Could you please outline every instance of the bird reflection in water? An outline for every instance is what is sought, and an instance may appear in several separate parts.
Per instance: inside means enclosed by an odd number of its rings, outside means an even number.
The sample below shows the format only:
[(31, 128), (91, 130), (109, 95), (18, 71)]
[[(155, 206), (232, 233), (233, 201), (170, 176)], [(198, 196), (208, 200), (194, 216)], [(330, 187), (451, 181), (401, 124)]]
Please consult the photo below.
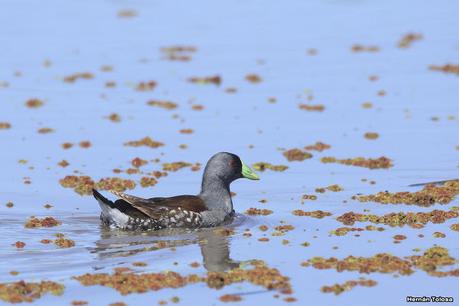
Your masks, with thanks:
[(101, 239), (96, 242), (96, 247), (89, 251), (98, 255), (98, 259), (123, 258), (146, 252), (153, 252), (161, 249), (172, 248), (178, 248), (190, 245), (199, 245), (201, 250), (203, 266), (209, 271), (220, 272), (226, 271), (240, 266), (240, 262), (234, 261), (230, 258), (230, 240), (234, 232), (234, 224), (219, 227), (194, 230), (186, 229), (166, 229), (157, 231), (141, 232), (129, 232), (117, 230), (113, 230), (102, 226), (100, 231)]

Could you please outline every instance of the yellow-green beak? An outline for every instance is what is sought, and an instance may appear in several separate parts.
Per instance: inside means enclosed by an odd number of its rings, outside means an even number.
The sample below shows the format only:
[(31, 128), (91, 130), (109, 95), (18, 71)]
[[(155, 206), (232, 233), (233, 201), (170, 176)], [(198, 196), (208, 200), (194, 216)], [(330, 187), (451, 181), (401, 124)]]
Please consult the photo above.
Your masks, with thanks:
[(258, 175), (250, 168), (243, 162), (242, 163), (242, 175), (245, 179), (246, 178), (253, 180), (258, 180), (260, 179)]

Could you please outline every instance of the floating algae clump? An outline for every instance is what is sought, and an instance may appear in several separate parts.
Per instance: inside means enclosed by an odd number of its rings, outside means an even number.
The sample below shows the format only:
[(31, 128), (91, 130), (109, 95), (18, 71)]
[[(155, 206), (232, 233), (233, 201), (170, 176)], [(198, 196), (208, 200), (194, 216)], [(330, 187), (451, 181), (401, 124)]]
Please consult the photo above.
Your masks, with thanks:
[(270, 268), (259, 262), (252, 262), (253, 269), (242, 269), (238, 268), (225, 272), (209, 272), (204, 276), (200, 276), (193, 274), (183, 276), (178, 273), (169, 271), (164, 273), (150, 273), (136, 274), (129, 270), (116, 270), (114, 274), (85, 274), (74, 278), (80, 282), (83, 286), (89, 286), (100, 285), (113, 288), (123, 295), (134, 293), (141, 293), (149, 291), (156, 291), (165, 288), (180, 288), (190, 284), (201, 283), (207, 283), (209, 288), (219, 289), (234, 283), (247, 282), (263, 287), (269, 290), (279, 290), (286, 293), (291, 292), (291, 285), (288, 277), (283, 276), (276, 268)]
[(11, 303), (32, 302), (47, 293), (50, 293), (54, 295), (60, 295), (63, 293), (64, 287), (63, 285), (50, 281), (42, 281), (38, 283), (19, 281), (20, 282), (8, 283), (0, 283), (0, 300)]
[(431, 184), (425, 186), (422, 190), (415, 192), (401, 192), (391, 193), (387, 191), (382, 192), (372, 195), (357, 195), (352, 198), (362, 202), (375, 202), (383, 204), (404, 204), (422, 206), (427, 207), (437, 203), (440, 204), (449, 204), (459, 193), (459, 181), (449, 181), (440, 186), (438, 186)]
[(65, 177), (59, 181), (62, 187), (67, 188), (73, 188), (75, 192), (81, 195), (88, 195), (92, 194), (92, 189), (112, 190), (116, 191), (123, 192), (128, 189), (134, 189), (136, 185), (135, 181), (113, 177), (100, 179), (97, 183), (92, 180), (89, 176), (77, 176), (71, 175)]
[(312, 105), (310, 104), (300, 104), (298, 105), (299, 109), (307, 111), (312, 111), (321, 112), (325, 110), (325, 106), (321, 104)]
[(330, 232), (331, 235), (342, 236), (343, 236), (350, 232), (359, 232), (367, 230), (368, 231), (383, 231), (386, 229), (382, 227), (371, 226), (373, 225), (369, 225), (364, 228), (345, 227), (341, 227), (331, 231)]
[(341, 260), (334, 257), (329, 258), (315, 257), (304, 262), (301, 265), (306, 267), (311, 266), (317, 269), (334, 269), (338, 272), (347, 271), (357, 271), (360, 273), (372, 273), (376, 272), (383, 273), (398, 273), (402, 275), (409, 275), (413, 273), (411, 262), (395, 256), (385, 253), (379, 253), (372, 257), (361, 257), (349, 256)]
[(447, 73), (451, 73), (459, 75), (459, 65), (451, 64), (446, 64), (442, 66), (434, 65), (429, 66), (429, 69), (432, 70), (437, 71), (441, 71)]
[(151, 177), (142, 177), (140, 182), (141, 186), (145, 188), (148, 187), (153, 186), (157, 184), (157, 180), (155, 178)]
[(147, 102), (148, 105), (163, 108), (169, 110), (171, 110), (177, 108), (177, 104), (173, 102), (164, 100), (151, 100)]
[(64, 77), (64, 82), (69, 83), (73, 83), (80, 79), (89, 80), (94, 78), (94, 76), (92, 73), (88, 72), (78, 72), (71, 75)]
[(329, 212), (319, 210), (313, 211), (294, 210), (293, 212), (292, 210), (292, 214), (296, 216), (306, 216), (321, 219), (327, 216), (331, 216), (332, 214)]
[(187, 162), (180, 161), (178, 162), (166, 163), (162, 164), (163, 170), (164, 171), (169, 171), (174, 172), (179, 170), (183, 168), (192, 166), (192, 164)]
[(11, 128), (11, 124), (7, 122), (0, 122), (0, 129), (9, 129)]
[(58, 237), (54, 242), (54, 244), (60, 248), (70, 248), (75, 246), (75, 242), (73, 240), (64, 238), (62, 237)]
[(313, 155), (309, 153), (296, 148), (285, 151), (283, 154), (287, 159), (289, 161), (302, 161), (306, 159), (309, 159), (313, 157)]
[(416, 268), (427, 272), (433, 276), (459, 275), (459, 269), (446, 272), (435, 272), (438, 268), (455, 264), (458, 261), (450, 256), (447, 249), (442, 247), (433, 247), (425, 251), (423, 255), (419, 255), (409, 256), (402, 258), (385, 253), (379, 253), (372, 257), (361, 257), (349, 256), (341, 260), (333, 257), (329, 258), (317, 257), (304, 261), (301, 265), (307, 267), (311, 266), (317, 269), (334, 269), (339, 272), (346, 271), (357, 271), (360, 273), (372, 273), (376, 272), (383, 273), (398, 273), (401, 275), (409, 275), (413, 273)]
[(448, 250), (442, 247), (433, 247), (424, 252), (423, 256), (416, 255), (408, 257), (412, 262), (414, 266), (423, 270), (427, 272), (435, 271), (437, 267), (442, 266), (452, 265), (456, 263), (456, 259), (450, 256)]
[(160, 142), (154, 140), (147, 136), (139, 140), (135, 141), (130, 141), (124, 144), (126, 146), (138, 147), (141, 146), (147, 146), (151, 148), (157, 148), (163, 146), (164, 146), (164, 144)]
[(42, 219), (34, 217), (32, 217), (26, 222), (25, 227), (27, 228), (31, 228), (48, 227), (52, 227), (56, 226), (61, 225), (61, 222), (52, 217), (46, 217)]
[(213, 84), (218, 86), (221, 84), (222, 80), (222, 78), (218, 75), (213, 75), (215, 76), (199, 77), (190, 77), (188, 80), (189, 82), (199, 84)]
[(326, 187), (320, 187), (315, 189), (315, 192), (321, 193), (325, 193), (327, 189), (328, 190), (334, 192), (339, 192), (344, 190), (341, 186), (337, 184), (333, 184)]
[(338, 295), (346, 291), (350, 291), (352, 289), (357, 286), (372, 287), (377, 285), (377, 282), (373, 280), (369, 279), (368, 280), (364, 279), (359, 279), (361, 280), (354, 280), (346, 281), (345, 283), (341, 284), (335, 284), (331, 286), (325, 286), (321, 287), (321, 291), (324, 293), (333, 293), (336, 295)]
[(134, 158), (131, 162), (132, 166), (136, 167), (137, 168), (141, 167), (149, 163), (147, 162), (149, 161), (140, 158), (138, 157)]
[(351, 212), (345, 213), (337, 218), (337, 221), (341, 222), (346, 225), (352, 225), (356, 222), (369, 222), (377, 224), (386, 224), (392, 226), (398, 226), (409, 225), (412, 227), (419, 227), (418, 224), (426, 224), (430, 222), (438, 224), (450, 219), (459, 217), (459, 212), (453, 211), (448, 211), (435, 210), (426, 213), (422, 212), (414, 212), (402, 213), (404, 212), (386, 214), (381, 216), (369, 214), (363, 214)]
[(321, 152), (323, 151), (331, 148), (331, 146), (327, 144), (320, 142), (316, 142), (315, 144), (306, 146), (303, 148), (306, 150), (312, 150), (316, 151)]
[(264, 171), (267, 169), (274, 171), (284, 171), (289, 168), (287, 167), (289, 166), (281, 165), (273, 165), (269, 163), (263, 162), (259, 162), (252, 165), (254, 170), (260, 171)]
[(325, 157), (321, 158), (321, 163), (336, 163), (360, 167), (365, 167), (371, 169), (385, 169), (393, 167), (392, 161), (388, 158), (383, 156), (375, 159), (359, 157), (354, 158), (350, 159), (338, 159), (334, 157)]
[(273, 211), (268, 209), (267, 209), (249, 208), (245, 213), (249, 215), (269, 215), (273, 213)]
[(410, 47), (411, 46), (413, 42), (418, 41), (423, 39), (423, 35), (418, 33), (408, 33), (402, 37), (398, 44), (398, 47), (402, 49), (406, 49)]

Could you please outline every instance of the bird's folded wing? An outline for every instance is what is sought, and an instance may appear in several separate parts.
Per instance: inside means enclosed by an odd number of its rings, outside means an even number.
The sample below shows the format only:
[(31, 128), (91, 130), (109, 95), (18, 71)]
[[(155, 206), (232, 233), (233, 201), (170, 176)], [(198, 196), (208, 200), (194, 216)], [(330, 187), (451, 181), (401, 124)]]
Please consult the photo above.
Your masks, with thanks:
[(159, 218), (163, 214), (167, 214), (170, 210), (179, 209), (196, 212), (201, 212), (208, 209), (202, 200), (202, 199), (196, 196), (187, 195), (171, 197), (167, 198), (158, 198), (146, 199), (130, 195), (115, 191), (109, 191), (119, 198), (125, 201), (131, 205), (151, 218)]

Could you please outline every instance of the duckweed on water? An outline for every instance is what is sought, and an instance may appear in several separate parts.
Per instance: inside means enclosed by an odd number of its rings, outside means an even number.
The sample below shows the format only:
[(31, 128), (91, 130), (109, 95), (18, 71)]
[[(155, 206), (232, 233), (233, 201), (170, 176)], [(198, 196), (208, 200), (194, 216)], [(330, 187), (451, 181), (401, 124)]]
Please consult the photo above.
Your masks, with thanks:
[(41, 134), (46, 134), (54, 132), (55, 131), (51, 128), (43, 127), (45, 128), (41, 128), (36, 131)]
[(365, 138), (370, 140), (374, 140), (378, 138), (379, 138), (379, 134), (374, 132), (368, 132), (364, 134), (364, 136)]
[[(356, 257), (351, 255), (342, 260), (332, 257), (330, 258), (314, 257), (300, 264), (305, 267), (311, 266), (317, 269), (334, 269), (338, 272), (347, 271), (357, 271), (360, 273), (397, 273), (401, 275), (409, 275), (415, 272), (414, 269), (419, 269), (427, 272), (433, 276), (440, 276), (435, 273), (438, 268), (455, 264), (457, 259), (450, 257), (447, 249), (442, 247), (433, 247), (425, 251), (423, 255), (415, 255), (402, 258), (386, 253), (379, 253), (372, 257)], [(448, 271), (454, 273), (458, 270)], [(446, 272), (444, 276), (451, 275)]]
[(328, 190), (334, 192), (339, 192), (344, 190), (341, 186), (337, 184), (333, 184), (326, 187), (320, 187), (315, 189), (315, 192), (320, 193), (325, 193), (327, 189)]
[(377, 285), (377, 282), (373, 280), (369, 279), (368, 280), (364, 279), (359, 279), (361, 280), (354, 280), (346, 281), (345, 283), (341, 284), (335, 284), (331, 286), (325, 286), (321, 287), (321, 291), (324, 293), (333, 293), (336, 295), (338, 295), (346, 291), (351, 291), (354, 287), (358, 286), (369, 287), (373, 287)]
[(73, 144), (68, 142), (64, 142), (66, 143), (61, 144), (61, 147), (64, 149), (69, 149), (73, 147)]
[(5, 129), (9, 129), (11, 128), (11, 124), (7, 122), (0, 122), (0, 130)]
[(177, 108), (177, 104), (171, 101), (163, 100), (151, 100), (147, 102), (148, 105), (153, 106), (159, 107), (164, 109), (171, 110)]
[(219, 298), (220, 301), (225, 302), (237, 302), (242, 300), (241, 296), (232, 294), (225, 294)]
[(55, 241), (54, 239), (54, 244), (60, 248), (68, 248), (73, 247), (75, 246), (75, 242), (73, 240), (64, 238), (65, 237), (58, 237)]
[(366, 102), (362, 103), (361, 107), (365, 109), (369, 109), (373, 108), (373, 104), (370, 102)]
[(382, 192), (372, 195), (358, 195), (353, 197), (353, 199), (363, 202), (375, 202), (383, 204), (402, 204), (422, 206), (427, 207), (436, 204), (449, 204), (459, 193), (459, 181), (449, 181), (440, 186), (430, 184), (425, 186), (422, 190), (415, 192), (401, 192), (391, 193), (387, 191)]
[(302, 110), (314, 112), (321, 112), (325, 110), (325, 106), (321, 104), (314, 105), (308, 104), (299, 104), (298, 106), (300, 110)]
[(402, 213), (404, 212), (386, 214), (381, 216), (369, 214), (363, 214), (351, 212), (345, 213), (337, 218), (337, 221), (341, 222), (346, 225), (352, 225), (356, 222), (369, 222), (377, 224), (384, 224), (392, 226), (400, 226), (409, 225), (415, 228), (423, 227), (417, 224), (437, 223), (435, 224), (443, 223), (447, 220), (459, 217), (459, 212), (453, 211), (448, 211), (435, 210), (426, 213), (422, 212), (414, 212)]
[(320, 142), (316, 142), (315, 144), (306, 146), (304, 148), (305, 150), (314, 151), (322, 152), (323, 151), (331, 148), (331, 146), (327, 144)]
[(26, 243), (25, 243), (21, 241), (17, 241), (12, 245), (19, 249), (21, 249), (25, 247)]
[(170, 47), (164, 47), (160, 49), (160, 50), (163, 55), (163, 59), (169, 60), (172, 61), (182, 61), (184, 62), (192, 60), (192, 54), (196, 52), (197, 48), (193, 46), (172, 46)]
[(294, 230), (295, 228), (294, 226), (290, 225), (286, 224), (288, 225), (280, 225), (275, 227), (275, 230), (279, 232), (283, 232), (283, 233)]
[(12, 283), (0, 283), (0, 300), (11, 303), (32, 302), (47, 293), (50, 293), (57, 296), (62, 294), (64, 290), (64, 286), (58, 283), (50, 281), (42, 281), (38, 283), (30, 282), (28, 283), (24, 281), (20, 281)]
[(157, 180), (155, 178), (151, 177), (142, 177), (140, 181), (140, 185), (144, 188), (153, 186), (157, 184)]
[(250, 215), (269, 215), (273, 213), (273, 211), (268, 209), (267, 209), (250, 208), (244, 212), (247, 214)]
[(302, 161), (306, 159), (309, 159), (313, 157), (313, 155), (309, 153), (296, 148), (288, 150), (284, 152), (283, 151), (283, 155), (287, 158), (288, 161)]
[(191, 163), (183, 162), (184, 161), (180, 161), (178, 162), (166, 163), (162, 164), (163, 170), (164, 171), (169, 171), (174, 172), (186, 167), (191, 167), (192, 165)]
[(392, 161), (388, 158), (383, 156), (375, 159), (359, 157), (350, 159), (338, 159), (334, 157), (325, 157), (321, 158), (321, 163), (337, 163), (341, 164), (361, 167), (365, 167), (371, 169), (385, 169), (393, 167)]
[(342, 236), (343, 236), (349, 233), (350, 232), (359, 232), (367, 230), (368, 231), (383, 231), (386, 229), (382, 227), (377, 227), (370, 225), (369, 225), (364, 228), (345, 227), (341, 227), (334, 230), (330, 232), (331, 235)]
[(447, 73), (451, 73), (459, 75), (459, 65), (451, 64), (446, 64), (442, 66), (434, 65), (429, 66), (429, 69), (435, 71), (441, 71)]
[(303, 204), (306, 200), (313, 200), (311, 201), (317, 200), (317, 196), (316, 195), (312, 195), (304, 194), (301, 199), (301, 203)]
[(253, 261), (253, 269), (242, 269), (238, 268), (225, 272), (208, 272), (206, 276), (200, 276), (193, 274), (183, 276), (176, 272), (152, 273), (135, 274), (129, 270), (117, 270), (112, 274), (85, 274), (74, 278), (85, 286), (89, 286), (100, 285), (112, 288), (124, 295), (135, 293), (143, 293), (149, 291), (156, 291), (165, 288), (180, 288), (191, 284), (202, 283), (207, 283), (209, 288), (220, 289), (233, 283), (248, 282), (265, 288), (269, 290), (278, 290), (284, 293), (291, 293), (291, 285), (288, 277), (283, 276), (277, 269), (265, 266), (264, 263)]
[(185, 129), (181, 129), (180, 128), (179, 133), (184, 134), (193, 134), (194, 132), (194, 130), (189, 128)]
[(71, 175), (65, 177), (59, 181), (62, 187), (67, 188), (73, 188), (75, 192), (81, 195), (88, 195), (92, 194), (92, 189), (111, 190), (122, 192), (128, 189), (135, 189), (136, 184), (133, 180), (129, 180), (115, 177), (110, 178), (106, 178), (100, 179), (97, 183), (92, 180), (89, 176), (77, 176)]
[(306, 216), (321, 219), (327, 216), (331, 216), (332, 214), (329, 212), (324, 211), (320, 210), (312, 211), (294, 210), (293, 212), (292, 210), (292, 214), (296, 216)]
[(192, 110), (196, 111), (200, 111), (204, 110), (205, 107), (203, 106), (205, 105), (193, 104), (191, 107)]
[(165, 145), (161, 142), (155, 141), (148, 136), (136, 141), (130, 141), (124, 144), (126, 146), (130, 146), (134, 147), (145, 146), (152, 148), (157, 148)]
[(94, 78), (94, 76), (92, 73), (88, 72), (83, 72), (79, 73), (75, 73), (71, 75), (64, 77), (64, 82), (69, 83), (73, 83), (81, 79), (85, 80), (89, 80)]
[(111, 114), (107, 117), (110, 121), (118, 123), (119, 122), (121, 122), (121, 117), (120, 115), (116, 113), (113, 113)]
[(379, 52), (380, 50), (381, 49), (377, 46), (373, 45), (366, 46), (359, 44), (355, 44), (351, 47), (351, 51), (355, 53), (366, 52), (374, 53), (375, 52)]
[(42, 100), (35, 98), (34, 98), (27, 100), (26, 103), (25, 103), (28, 108), (38, 108), (44, 105), (44, 102)]
[(249, 82), (254, 84), (259, 83), (263, 80), (262, 79), (258, 74), (252, 74), (254, 73), (250, 74), (249, 74), (245, 76), (245, 79)]
[(155, 89), (157, 85), (157, 82), (152, 80), (148, 81), (142, 82), (140, 82), (136, 85), (135, 90), (140, 91), (151, 91)]
[(138, 15), (137, 11), (130, 9), (124, 9), (119, 11), (118, 10), (117, 17), (120, 18), (132, 18), (138, 16)]
[(92, 145), (90, 141), (81, 141), (80, 143), (79, 141), (79, 146), (82, 148), (88, 148), (92, 146), (90, 145)]
[(137, 168), (138, 168), (144, 165), (148, 164), (148, 161), (140, 158), (138, 157), (134, 158), (131, 162), (132, 166), (136, 167)]
[(398, 44), (398, 47), (402, 49), (406, 49), (410, 47), (411, 46), (413, 42), (418, 41), (423, 39), (423, 35), (418, 33), (408, 33), (402, 37)]
[(192, 77), (188, 79), (189, 82), (199, 84), (209, 84), (220, 85), (222, 81), (221, 77), (218, 75), (213, 75), (215, 76), (201, 77)]
[(264, 171), (267, 169), (274, 171), (284, 171), (288, 169), (288, 166), (282, 165), (273, 165), (269, 163), (263, 162), (259, 162), (252, 165), (253, 169), (259, 171)]
[(433, 234), (433, 237), (438, 238), (445, 238), (446, 236), (444, 233), (440, 232), (436, 231), (438, 232), (434, 232)]
[(64, 168), (68, 166), (70, 164), (65, 160), (63, 160), (58, 163), (59, 166)]
[(399, 241), (407, 239), (408, 238), (404, 235), (396, 234), (398, 235), (394, 235), (393, 238), (395, 240)]
[(32, 217), (25, 223), (25, 227), (28, 228), (33, 228), (48, 227), (52, 227), (57, 226), (62, 224), (61, 222), (52, 217), (46, 217), (41, 219), (36, 217)]

